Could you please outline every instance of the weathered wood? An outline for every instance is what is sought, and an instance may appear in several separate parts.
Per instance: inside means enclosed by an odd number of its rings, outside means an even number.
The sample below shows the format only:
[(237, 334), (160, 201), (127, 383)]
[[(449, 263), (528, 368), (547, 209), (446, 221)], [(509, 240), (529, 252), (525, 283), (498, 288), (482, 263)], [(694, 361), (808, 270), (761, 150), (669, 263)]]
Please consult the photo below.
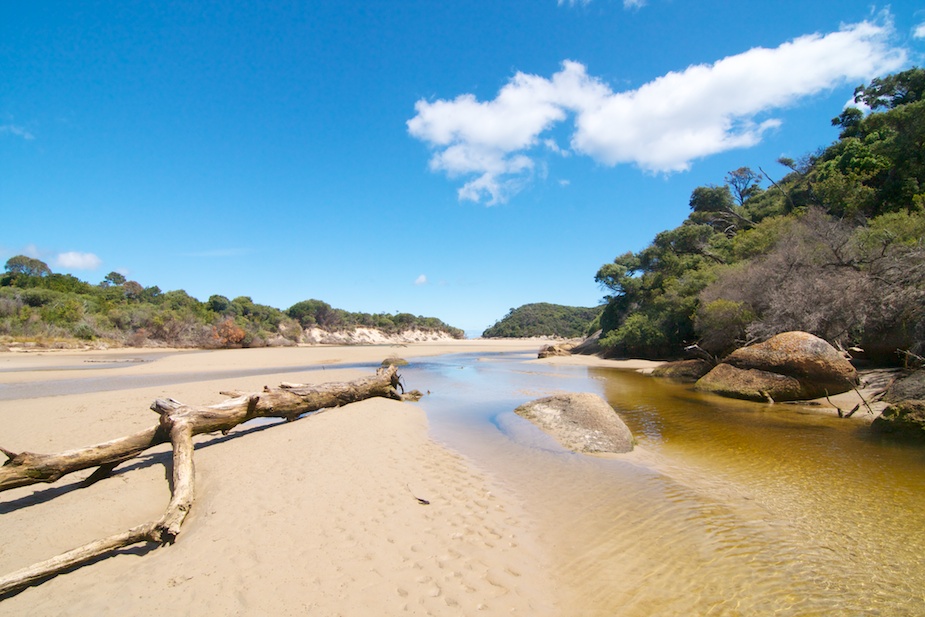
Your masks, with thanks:
[[(215, 432), (226, 432), (240, 424), (257, 417), (280, 417), (291, 421), (306, 413), (325, 408), (336, 407), (372, 397), (401, 398), (396, 389), (400, 385), (396, 367), (379, 370), (375, 376), (342, 383), (334, 382), (313, 386), (289, 384), (284, 388), (265, 387), (262, 393), (242, 394), (212, 406), (187, 406), (171, 399), (157, 399), (150, 408), (160, 414), (182, 412), (188, 416), (192, 435)], [(37, 483), (51, 483), (73, 472), (106, 465), (111, 467), (137, 456), (149, 448), (170, 441), (169, 433), (161, 423), (143, 431), (96, 445), (55, 454), (43, 454), (27, 452), (15, 453), (2, 448), (8, 459), (0, 469), (0, 492)]]
[(0, 447), (9, 460), (0, 469), (0, 491), (42, 482), (53, 482), (69, 473), (98, 466), (99, 470), (90, 477), (111, 472), (114, 467), (153, 446), (170, 441), (173, 449), (171, 499), (163, 515), (157, 520), (134, 527), (124, 532), (85, 545), (0, 578), (0, 599), (8, 594), (131, 545), (146, 542), (166, 544), (175, 540), (194, 500), (193, 435), (227, 430), (256, 417), (280, 417), (290, 421), (308, 412), (340, 406), (373, 397), (403, 399), (397, 390), (400, 385), (396, 366), (386, 369), (379, 369), (375, 376), (344, 383), (330, 383), (314, 386), (287, 384), (279, 388), (265, 387), (262, 393), (242, 394), (218, 404), (206, 407), (188, 406), (171, 399), (158, 399), (150, 407), (160, 415), (159, 425), (139, 433), (86, 448), (55, 454), (14, 453)]
[(159, 520), (140, 525), (118, 534), (92, 542), (47, 560), (32, 565), (0, 578), (0, 597), (91, 561), (121, 548), (144, 542), (155, 542), (163, 545), (174, 541), (185, 518), (192, 506), (194, 494), (193, 481), (194, 477), (192, 433), (187, 418), (168, 419), (163, 423), (171, 425), (169, 431), (173, 448), (172, 497), (164, 514)]

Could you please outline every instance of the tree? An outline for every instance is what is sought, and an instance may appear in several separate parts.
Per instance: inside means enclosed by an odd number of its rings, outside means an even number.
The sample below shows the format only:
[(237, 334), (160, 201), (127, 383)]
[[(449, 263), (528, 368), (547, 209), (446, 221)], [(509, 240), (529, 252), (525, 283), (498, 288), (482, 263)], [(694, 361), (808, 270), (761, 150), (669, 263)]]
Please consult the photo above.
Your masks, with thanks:
[(209, 310), (219, 314), (225, 314), (231, 306), (231, 302), (227, 297), (220, 295), (211, 295), (206, 303)]
[(113, 271), (106, 275), (101, 285), (105, 287), (111, 285), (116, 286), (120, 286), (126, 283), (126, 277), (118, 272)]
[[(735, 203), (730, 186), (702, 186), (694, 189), (689, 202), (692, 213), (690, 218), (694, 222), (707, 224), (717, 230), (727, 234), (731, 234), (741, 227), (750, 228), (755, 224), (735, 210)], [(744, 185), (740, 188), (745, 195), (755, 193)], [(743, 183), (747, 172), (742, 172), (742, 176), (737, 178), (736, 182)], [(741, 168), (735, 172), (737, 173), (748, 168)]]
[(47, 264), (39, 260), (22, 255), (17, 255), (7, 260), (5, 267), (7, 272), (14, 275), (36, 276), (41, 277), (50, 275), (51, 271)]
[(747, 167), (741, 167), (728, 173), (725, 179), (727, 185), (731, 190), (733, 195), (740, 206), (744, 205), (745, 201), (759, 193), (761, 189), (758, 183), (762, 176)]
[(289, 308), (285, 313), (290, 317), (298, 321), (303, 328), (309, 328), (315, 325), (324, 329), (329, 329), (340, 325), (340, 319), (335, 310), (328, 303), (318, 300), (311, 299), (299, 302)]
[(833, 126), (837, 126), (842, 128), (840, 138), (854, 137), (858, 135), (860, 126), (864, 116), (863, 112), (857, 107), (850, 106), (845, 108), (839, 116), (833, 118), (831, 122)]
[(126, 281), (123, 285), (123, 292), (126, 299), (132, 300), (136, 300), (140, 299), (145, 289), (137, 281)]
[(873, 110), (883, 108), (892, 109), (925, 99), (925, 69), (914, 67), (912, 69), (880, 78), (873, 79), (869, 85), (856, 87), (854, 95), (855, 102), (865, 104)]
[(631, 295), (638, 289), (639, 283), (637, 276), (641, 269), (639, 258), (631, 251), (615, 258), (613, 262), (601, 267), (595, 277), (595, 281), (600, 285), (612, 291), (615, 296), (620, 297)]

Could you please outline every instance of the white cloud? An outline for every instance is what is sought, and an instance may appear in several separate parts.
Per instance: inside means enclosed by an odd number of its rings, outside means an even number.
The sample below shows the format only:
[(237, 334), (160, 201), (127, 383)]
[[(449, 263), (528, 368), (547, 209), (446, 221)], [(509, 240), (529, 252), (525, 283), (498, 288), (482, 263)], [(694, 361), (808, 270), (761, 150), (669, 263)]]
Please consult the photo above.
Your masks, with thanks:
[(34, 135), (26, 129), (20, 126), (11, 124), (6, 124), (4, 125), (0, 125), (0, 134), (10, 134), (26, 140), (34, 140)]
[(584, 6), (589, 4), (591, 0), (557, 0), (558, 6), (568, 5), (569, 6), (573, 6), (580, 5)]
[(643, 7), (647, 4), (646, 0), (623, 0), (623, 5), (625, 9), (638, 9)]
[(72, 252), (59, 253), (56, 258), (56, 265), (64, 268), (84, 270), (94, 270), (102, 264), (102, 260), (93, 253)]
[(421, 274), (415, 279), (414, 284), (418, 286), (427, 284), (428, 280), (426, 276), (427, 275)]
[(782, 123), (766, 113), (796, 104), (801, 98), (901, 68), (907, 62), (907, 51), (888, 44), (893, 31), (887, 14), (882, 25), (867, 21), (843, 27), (839, 32), (803, 36), (773, 49), (757, 48), (705, 65), (697, 65), (659, 77), (635, 90), (615, 92), (599, 79), (588, 75), (583, 64), (567, 60), (550, 79), (518, 72), (492, 101), (478, 101), (473, 94), (463, 94), (452, 100), (418, 101), (415, 105), (416, 114), (407, 124), (409, 133), (434, 148), (429, 167), (453, 177), (469, 178), (459, 190), (459, 198), (491, 204), (503, 202), (531, 181), (536, 164), (529, 154), (537, 147), (555, 150), (543, 133), (570, 117), (575, 119), (569, 149), (607, 165), (631, 163), (650, 173), (686, 171), (694, 160), (731, 149), (749, 147), (760, 142), (765, 133)]
[(925, 38), (925, 22), (915, 27), (913, 33), (913, 38), (920, 39)]

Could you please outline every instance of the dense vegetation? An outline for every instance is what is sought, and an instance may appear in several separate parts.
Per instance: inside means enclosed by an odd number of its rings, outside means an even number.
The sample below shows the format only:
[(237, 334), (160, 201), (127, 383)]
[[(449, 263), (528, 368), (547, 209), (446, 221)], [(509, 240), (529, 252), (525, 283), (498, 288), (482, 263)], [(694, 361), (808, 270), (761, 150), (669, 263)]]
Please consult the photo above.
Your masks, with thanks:
[(680, 356), (683, 347), (697, 343), (712, 354), (723, 355), (738, 345), (788, 330), (804, 330), (846, 347), (857, 345), (880, 360), (895, 360), (898, 349), (922, 355), (925, 345), (925, 70), (916, 68), (858, 87), (854, 99), (873, 110), (868, 114), (849, 107), (831, 122), (842, 129), (837, 142), (799, 161), (779, 159), (789, 172), (777, 181), (762, 169), (741, 168), (727, 174), (724, 185), (697, 187), (690, 196), (690, 215), (679, 227), (658, 234), (645, 250), (621, 255), (597, 271), (596, 280), (609, 292), (601, 319), (602, 343), (612, 354), (663, 358)]
[(46, 344), (76, 339), (87, 341), (103, 340), (112, 344), (133, 346), (162, 345), (189, 347), (251, 347), (294, 344), (300, 341), (304, 328), (317, 327), (327, 331), (342, 331), (361, 326), (376, 328), (388, 334), (409, 330), (446, 332), (458, 339), (464, 336), (462, 330), (450, 327), (438, 319), (407, 314), (372, 314), (347, 312), (315, 299), (299, 302), (285, 311), (257, 303), (245, 296), (230, 299), (215, 294), (203, 303), (182, 290), (163, 292), (156, 286), (144, 287), (114, 271), (96, 286), (67, 274), (53, 273), (44, 262), (21, 255), (9, 259), (0, 282), (0, 336), (7, 341), (28, 340)]
[(572, 338), (586, 335), (591, 322), (597, 319), (601, 311), (601, 307), (587, 308), (566, 306), (546, 303), (534, 303), (511, 309), (507, 315), (483, 332), (482, 336), (486, 338), (515, 337), (535, 337), (550, 336), (566, 338)]

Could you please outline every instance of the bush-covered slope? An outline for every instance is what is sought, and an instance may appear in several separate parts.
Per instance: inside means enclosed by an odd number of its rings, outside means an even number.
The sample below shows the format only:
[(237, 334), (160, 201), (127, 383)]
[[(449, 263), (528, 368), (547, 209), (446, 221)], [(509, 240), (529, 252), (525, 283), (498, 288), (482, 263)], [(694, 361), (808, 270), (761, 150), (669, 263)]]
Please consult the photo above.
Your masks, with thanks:
[(519, 337), (541, 337), (546, 336), (568, 338), (584, 336), (592, 322), (600, 315), (601, 307), (587, 308), (566, 306), (547, 303), (534, 303), (511, 309), (506, 316), (484, 331), (482, 336), (486, 338)]
[(301, 301), (286, 311), (256, 303), (246, 296), (231, 299), (215, 294), (203, 303), (181, 290), (162, 292), (157, 286), (145, 287), (114, 272), (96, 286), (69, 275), (53, 273), (44, 262), (20, 255), (7, 260), (5, 273), (0, 278), (0, 340), (28, 340), (46, 344), (75, 339), (88, 341), (102, 339), (112, 344), (133, 346), (158, 345), (185, 347), (254, 347), (272, 344), (293, 344), (300, 341), (304, 328), (316, 327), (329, 331), (343, 331), (362, 326), (379, 329), (387, 335), (409, 330), (445, 333), (455, 338), (464, 338), (464, 332), (432, 317), (418, 317), (405, 313), (392, 315), (347, 312), (317, 300)]
[(601, 320), (603, 345), (613, 354), (663, 358), (679, 356), (685, 346), (696, 343), (720, 356), (738, 345), (788, 330), (805, 330), (845, 347), (858, 345), (881, 360), (895, 359), (897, 350), (925, 354), (925, 70), (912, 69), (856, 89), (856, 99), (874, 110), (867, 115), (849, 108), (832, 121), (842, 129), (838, 142), (800, 161), (778, 160), (790, 171), (776, 181), (762, 169), (741, 168), (727, 174), (724, 185), (697, 187), (690, 196), (690, 214), (680, 227), (658, 234), (648, 247), (637, 253), (626, 253), (600, 268), (595, 278), (609, 293)]

